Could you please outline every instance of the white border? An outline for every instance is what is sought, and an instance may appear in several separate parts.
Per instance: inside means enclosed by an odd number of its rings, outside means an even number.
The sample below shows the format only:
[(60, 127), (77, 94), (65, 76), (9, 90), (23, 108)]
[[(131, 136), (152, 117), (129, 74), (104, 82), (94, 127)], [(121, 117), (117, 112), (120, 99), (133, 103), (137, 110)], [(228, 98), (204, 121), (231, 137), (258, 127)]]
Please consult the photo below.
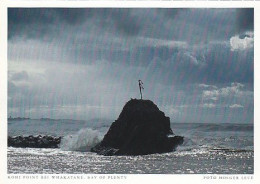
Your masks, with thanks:
[[(260, 31), (260, 1), (256, 2), (247, 1), (239, 2), (227, 1), (229, 2), (206, 1), (187, 1), (183, 2), (179, 1), (118, 1), (58, 1), (51, 0), (43, 1), (0, 0), (0, 54), (1, 58), (0, 63), (0, 149), (0, 156), (1, 160), (0, 165), (0, 183), (10, 183), (14, 184), (19, 183), (26, 183), (30, 184), (39, 183), (80, 183), (82, 182), (90, 184), (95, 183), (114, 183), (118, 184), (127, 183), (147, 183), (151, 184), (166, 183), (212, 183), (210, 184), (219, 183), (256, 183), (260, 176), (259, 173), (259, 144), (257, 140), (259, 140), (259, 126), (257, 120), (259, 120), (259, 106), (260, 102), (259, 95), (259, 77), (258, 73), (260, 68), (260, 64), (256, 61), (260, 61), (260, 57), (257, 51), (260, 51), (260, 45), (259, 47), (260, 37), (259, 35)], [(255, 63), (254, 70), (254, 91), (255, 97), (254, 110), (255, 114), (254, 119), (254, 137), (255, 135), (254, 146), (254, 175), (216, 175), (194, 174), (189, 175), (185, 174), (166, 174), (128, 175), (118, 175), (121, 176), (125, 176), (128, 178), (120, 180), (118, 179), (114, 180), (107, 177), (110, 175), (81, 175), (84, 176), (104, 176), (105, 179), (86, 180), (88, 179), (80, 180), (67, 180), (39, 179), (35, 180), (13, 179), (6, 179), (11, 175), (7, 175), (7, 114), (7, 7), (112, 7), (123, 7), (136, 8), (140, 7), (147, 8), (164, 8), (168, 7), (179, 8), (225, 8), (254, 7), (255, 17), (254, 35), (255, 45), (254, 59)], [(221, 180), (218, 176), (226, 176), (239, 177), (239, 180), (231, 179)], [(253, 176), (254, 180), (242, 180), (240, 176)], [(46, 176), (50, 177), (54, 175), (32, 175), (30, 176)], [(206, 179), (203, 177), (215, 177), (218, 179)], [(21, 177), (29, 175), (20, 175)]]

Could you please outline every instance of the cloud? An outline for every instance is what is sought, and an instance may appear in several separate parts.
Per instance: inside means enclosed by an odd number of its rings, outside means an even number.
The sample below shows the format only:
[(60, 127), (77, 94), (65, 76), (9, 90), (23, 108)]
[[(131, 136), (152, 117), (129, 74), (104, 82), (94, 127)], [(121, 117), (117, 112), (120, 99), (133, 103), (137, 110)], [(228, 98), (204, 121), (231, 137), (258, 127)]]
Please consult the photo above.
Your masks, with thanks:
[(202, 105), (201, 106), (201, 107), (208, 108), (215, 108), (217, 106), (215, 104), (211, 103), (206, 103)]
[[(232, 52), (228, 46), (224, 47), (216, 44), (201, 48), (197, 48), (189, 47), (186, 42), (164, 40), (160, 39), (154, 39), (139, 37), (133, 40), (131, 39), (124, 42), (119, 39), (103, 39), (91, 42), (91, 38), (80, 38), (79, 44), (72, 45), (61, 42), (44, 42), (36, 40), (18, 41), (9, 41), (8, 46), (8, 59), (18, 61), (29, 61), (36, 64), (43, 64), (47, 61), (53, 63), (65, 63), (89, 65), (99, 61), (105, 61), (109, 64), (116, 63), (125, 67), (131, 66), (144, 67), (147, 78), (155, 78), (161, 82), (169, 84), (184, 83), (205, 83), (210, 84), (228, 82), (248, 83), (253, 81), (254, 66), (253, 63), (253, 50), (252, 48), (241, 51)], [(38, 71), (41, 67), (36, 68)]]
[(222, 40), (234, 35), (235, 13), (235, 9), (206, 9), (160, 8), (8, 8), (8, 35), (9, 39), (13, 38), (22, 37), (26, 39), (53, 39), (64, 31), (76, 34), (82, 31), (87, 35), (97, 34), (110, 36), (109, 35), (128, 37), (143, 36), (150, 38), (169, 40), (174, 40), (187, 41), (191, 43), (206, 43), (220, 38)]
[(203, 98), (206, 99), (211, 99), (215, 100), (219, 98), (218, 97), (220, 93), (220, 91), (218, 90), (210, 90), (212, 91), (208, 90), (204, 90), (206, 91), (203, 91)]
[[(45, 35), (52, 36), (58, 35), (58, 32), (64, 31), (64, 29), (69, 31), (76, 26), (80, 27), (87, 32), (92, 33), (93, 27), (97, 27), (100, 31), (105, 33), (112, 32), (118, 33), (131, 36), (133, 35), (137, 35), (141, 29), (142, 25), (139, 21), (137, 16), (132, 14), (132, 12), (137, 10), (126, 8), (124, 9), (116, 8), (52, 8), (8, 8), (8, 38), (10, 39), (18, 36), (22, 36), (28, 38), (39, 39)], [(62, 30), (58, 29), (63, 26)]]
[(231, 109), (238, 108), (244, 108), (244, 106), (237, 104), (233, 104), (229, 106)]
[(208, 99), (213, 99), (213, 100), (225, 97), (233, 96), (231, 97), (241, 97), (245, 95), (252, 95), (252, 92), (243, 89), (246, 87), (243, 84), (239, 83), (231, 83), (231, 85), (229, 86), (223, 87), (218, 89), (208, 90), (203, 90), (202, 95), (203, 99), (207, 100)]
[(115, 23), (116, 28), (118, 28), (118, 30), (127, 35), (133, 36), (131, 35), (137, 35), (141, 29), (142, 23), (140, 22), (139, 21), (137, 16), (131, 15), (131, 9), (124, 10), (120, 9), (117, 9), (114, 14), (113, 16)]
[(236, 23), (237, 33), (239, 34), (243, 33), (247, 31), (253, 31), (254, 29), (254, 9), (252, 8), (241, 8), (236, 10)]
[[(223, 108), (231, 106), (233, 104), (242, 104), (249, 111), (251, 106), (247, 104), (252, 103), (252, 98), (247, 97), (253, 94), (248, 89), (246, 85), (234, 83), (227, 86), (220, 87), (215, 85), (204, 84), (199, 88), (190, 84), (167, 85), (159, 82), (153, 76), (149, 76), (149, 80), (144, 78), (144, 67), (126, 67), (122, 65), (114, 63), (112, 65), (104, 61), (101, 61), (91, 65), (74, 65), (70, 63), (57, 64), (49, 63), (46, 65), (33, 65), (27, 62), (22, 65), (19, 62), (19, 67), (15, 67), (16, 62), (12, 62), (11, 68), (9, 68), (10, 74), (9, 80), (8, 103), (8, 113), (12, 116), (28, 116), (36, 118), (46, 117), (59, 118), (86, 119), (86, 120), (99, 117), (113, 119), (117, 117), (126, 101), (132, 98), (139, 98), (139, 94), (137, 81), (139, 77), (143, 80), (145, 89), (143, 94), (145, 99), (153, 100), (158, 106), (162, 110), (170, 117), (172, 121), (185, 122), (200, 122), (209, 120), (213, 117), (215, 121), (221, 121), (219, 117), (212, 116), (217, 112), (221, 112)], [(16, 85), (17, 81), (12, 80), (12, 76), (25, 70), (28, 74), (29, 86)], [(218, 100), (208, 101), (201, 99), (201, 96), (206, 90), (211, 91), (218, 90), (217, 96), (212, 92), (211, 98), (218, 97)], [(32, 67), (40, 67), (45, 72), (35, 73)], [(229, 116), (238, 116), (235, 111)], [(199, 112), (200, 116), (195, 114)], [(31, 66), (30, 70), (27, 66)], [(201, 121), (201, 116), (204, 117)]]
[[(231, 116), (235, 119), (252, 119), (253, 99), (254, 50), (246, 40), (253, 39), (252, 31), (238, 33), (236, 25), (236, 15), (237, 9), (203, 9), (125, 8), (8, 8), (8, 15), (8, 110), (9, 114), (14, 111), (18, 116), (26, 116), (31, 115), (35, 117), (47, 116), (55, 118), (65, 118), (88, 119), (104, 116), (104, 118), (114, 119), (119, 114), (124, 103), (131, 98), (139, 98), (137, 80), (141, 78), (144, 83), (144, 98), (153, 100), (157, 105), (174, 119), (182, 122), (205, 121), (215, 119), (220, 122), (229, 112), (224, 111), (234, 104), (241, 104), (249, 112), (245, 117), (241, 117), (234, 109)], [(243, 42), (248, 43), (245, 49), (241, 49)]]
[(242, 50), (250, 49), (254, 47), (254, 38), (253, 33), (250, 33), (248, 34), (242, 38), (241, 38), (237, 35), (230, 38), (231, 51)]
[[(9, 110), (19, 108), (25, 109), (24, 113), (34, 112), (38, 111), (38, 113), (32, 115), (35, 117), (51, 115), (46, 113), (53, 111), (53, 118), (59, 117), (60, 118), (71, 118), (70, 115), (76, 115), (78, 119), (89, 119), (103, 115), (107, 116), (103, 118), (114, 118), (119, 114), (121, 109), (125, 102), (131, 98), (138, 98), (139, 96), (137, 84), (136, 84), (141, 72), (139, 72), (137, 68), (129, 67), (126, 68), (117, 64), (106, 64), (103, 62), (98, 62), (92, 65), (76, 65), (69, 63), (58, 64), (49, 62), (49, 63), (34, 65), (27, 61), (22, 64), (18, 62), (19, 68), (15, 66), (17, 62), (12, 62), (12, 64), (9, 68), (9, 77), (8, 102)], [(17, 74), (22, 73), (21, 70), (27, 71), (28, 75), (27, 86), (14, 78)], [(39, 66), (44, 72), (42, 73), (35, 73), (33, 68), (37, 69)], [(74, 109), (67, 113), (63, 112), (68, 111), (70, 108)], [(30, 66), (30, 69), (26, 69)]]
[(188, 47), (184, 49), (180, 48), (172, 49), (166, 47), (160, 48), (147, 48), (147, 52), (141, 51), (142, 54), (146, 53), (147, 57), (139, 60), (141, 61), (149, 63), (148, 68), (149, 73), (154, 75), (158, 75), (157, 78), (162, 78), (160, 73), (164, 73), (167, 78), (164, 78), (163, 81), (171, 83), (205, 83), (209, 84), (220, 83), (232, 83), (230, 82), (248, 83), (253, 81), (253, 49), (248, 49), (242, 52), (231, 52), (229, 47), (225, 47), (217, 45), (209, 45), (208, 47), (201, 49), (192, 49)]
[(24, 81), (28, 80), (28, 73), (26, 71), (23, 71), (19, 72), (12, 74), (11, 78), (10, 76), (11, 80), (17, 81), (21, 81), (26, 80)]
[(165, 17), (173, 19), (177, 16), (178, 16), (179, 13), (183, 11), (188, 11), (188, 9), (180, 8), (166, 8), (164, 12)]
[(149, 47), (161, 48), (165, 47), (170, 49), (179, 48), (186, 48), (188, 47), (187, 42), (183, 41), (166, 40), (153, 38), (138, 37), (137, 41), (140, 43), (144, 43), (141, 45)]
[(220, 89), (220, 94), (224, 96), (226, 96), (230, 94), (239, 94), (244, 87), (244, 85), (239, 83), (231, 83), (231, 86), (225, 87)]
[(201, 88), (205, 88), (203, 89), (207, 88), (206, 89), (210, 88), (217, 89), (217, 86), (213, 85), (203, 84), (198, 84), (197, 86)]

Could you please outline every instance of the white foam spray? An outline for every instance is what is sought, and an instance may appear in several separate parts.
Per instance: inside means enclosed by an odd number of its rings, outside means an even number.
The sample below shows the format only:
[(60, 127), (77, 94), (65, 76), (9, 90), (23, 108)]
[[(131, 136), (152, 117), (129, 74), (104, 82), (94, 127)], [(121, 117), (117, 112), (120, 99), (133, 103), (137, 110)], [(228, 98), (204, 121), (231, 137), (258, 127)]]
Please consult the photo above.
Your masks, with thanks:
[(85, 128), (80, 130), (75, 134), (73, 135), (68, 135), (62, 138), (60, 145), (61, 150), (68, 151), (82, 151), (86, 152), (88, 151), (102, 140), (103, 136), (96, 130), (88, 129), (89, 128)]

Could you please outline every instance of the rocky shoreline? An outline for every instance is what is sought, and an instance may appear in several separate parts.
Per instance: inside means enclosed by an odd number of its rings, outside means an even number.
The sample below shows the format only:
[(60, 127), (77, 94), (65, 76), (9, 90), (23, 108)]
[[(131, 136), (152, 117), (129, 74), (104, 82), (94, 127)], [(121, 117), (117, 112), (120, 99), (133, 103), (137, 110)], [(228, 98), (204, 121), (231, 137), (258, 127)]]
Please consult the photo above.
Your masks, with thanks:
[(62, 137), (57, 137), (45, 135), (44, 136), (40, 135), (36, 136), (31, 135), (29, 136), (8, 136), (8, 147), (13, 147), (28, 148), (26, 147), (33, 148), (59, 148), (59, 145)]

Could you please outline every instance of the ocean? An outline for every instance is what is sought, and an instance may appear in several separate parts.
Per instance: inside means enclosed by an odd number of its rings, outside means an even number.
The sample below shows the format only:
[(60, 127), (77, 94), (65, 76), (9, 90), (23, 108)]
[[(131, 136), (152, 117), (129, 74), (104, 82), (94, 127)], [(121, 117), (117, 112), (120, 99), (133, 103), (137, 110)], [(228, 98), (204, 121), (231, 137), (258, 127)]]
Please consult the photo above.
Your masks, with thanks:
[(12, 136), (47, 135), (57, 137), (62, 136), (59, 148), (20, 148), (8, 147), (8, 152), (7, 157), (9, 174), (254, 174), (254, 129), (253, 124), (235, 124), (221, 123), (217, 124), (207, 123), (171, 123), (171, 127), (174, 133), (185, 137), (183, 145), (177, 147), (177, 150), (169, 153), (138, 156), (103, 156), (90, 152), (91, 147), (100, 142), (112, 123), (110, 120), (97, 120), (83, 121), (76, 120), (29, 119), (25, 120), (14, 120), (8, 121), (8, 136)]

